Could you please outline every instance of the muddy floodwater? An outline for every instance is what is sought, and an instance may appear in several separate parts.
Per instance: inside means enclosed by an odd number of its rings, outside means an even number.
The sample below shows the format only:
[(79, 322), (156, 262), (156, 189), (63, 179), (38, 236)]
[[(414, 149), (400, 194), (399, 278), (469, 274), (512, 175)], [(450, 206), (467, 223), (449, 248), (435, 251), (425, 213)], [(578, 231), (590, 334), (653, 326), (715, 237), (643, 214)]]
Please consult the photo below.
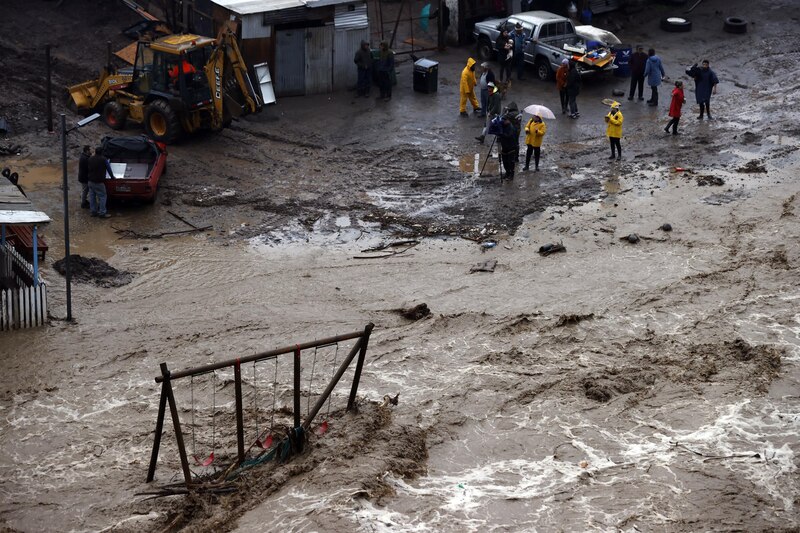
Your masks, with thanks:
[[(2, 80), (4, 94), (20, 94), (6, 109), (20, 130), (0, 146), (19, 145), (0, 164), (14, 168), (31, 199), (54, 219), (45, 230), (50, 249), (42, 267), (48, 286), (51, 319), (47, 327), (0, 335), (0, 529), (12, 531), (419, 531), (796, 531), (800, 527), (798, 465), (800, 422), (800, 120), (796, 49), (785, 46), (797, 37), (788, 2), (727, 3), (724, 7), (754, 18), (745, 36), (723, 33), (719, 3), (706, 1), (692, 11), (693, 32), (669, 34), (658, 29), (661, 5), (615, 19), (625, 40), (656, 46), (671, 79), (662, 86), (659, 108), (624, 99), (623, 161), (608, 163), (601, 100), (629, 81), (613, 77), (583, 82), (580, 120), (549, 120), (541, 169), (500, 181), (494, 152), (475, 142), (481, 120), (457, 116), (458, 76), (471, 49), (454, 48), (433, 56), (440, 63), (439, 92), (425, 96), (411, 91), (411, 62), (401, 61), (392, 102), (355, 99), (352, 93), (286, 99), (216, 135), (200, 135), (169, 148), (169, 167), (154, 205), (112, 204), (108, 221), (91, 218), (80, 208), (73, 167), (80, 147), (111, 133), (102, 123), (76, 130), (69, 139), (71, 252), (117, 269), (111, 281), (77, 280), (72, 285), (73, 324), (66, 322), (65, 280), (52, 265), (65, 254), (58, 140), (40, 130), (42, 95), (25, 93), (23, 76)], [(306, 451), (284, 463), (270, 463), (240, 475), (231, 494), (150, 498), (145, 493), (182, 482), (174, 431), (167, 420), (154, 483), (145, 483), (156, 423), (159, 363), (179, 370), (354, 331), (374, 322), (355, 411), (345, 411), (354, 370), (348, 370), (310, 429)], [(231, 368), (175, 382), (175, 394), (193, 474), (220, 476), (236, 455), (234, 374)], [(292, 357), (241, 365), (247, 446), (269, 433), (281, 438), (292, 423)], [(302, 352), (301, 408), (304, 417), (354, 344), (350, 340)], [(722, 82), (713, 98), (714, 122), (696, 120), (693, 84), (683, 73), (686, 66), (708, 57)], [(529, 80), (515, 84), (506, 100), (560, 107), (553, 84)], [(44, 37), (0, 31), (0, 51), (19, 67)], [(103, 58), (104, 45), (76, 39), (59, 51), (58, 82), (66, 85), (79, 52)], [(679, 137), (664, 133), (671, 80), (684, 79), (687, 90)], [(57, 7), (41, 11), (42, 23), (55, 36), (72, 34)], [(562, 244), (565, 252), (539, 254), (547, 244)], [(425, 303), (431, 314), (403, 312)], [(77, 1), (78, 13), (88, 14), (90, 3)]]

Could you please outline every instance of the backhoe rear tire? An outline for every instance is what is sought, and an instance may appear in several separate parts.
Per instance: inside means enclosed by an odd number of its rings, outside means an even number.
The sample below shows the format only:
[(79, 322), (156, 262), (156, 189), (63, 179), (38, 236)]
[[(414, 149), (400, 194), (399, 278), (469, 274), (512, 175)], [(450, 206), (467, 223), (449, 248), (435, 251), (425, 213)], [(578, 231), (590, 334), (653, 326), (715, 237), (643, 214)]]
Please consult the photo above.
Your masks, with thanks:
[(164, 100), (155, 100), (148, 105), (145, 111), (144, 118), (144, 126), (147, 133), (152, 139), (167, 144), (171, 144), (178, 140), (182, 132), (182, 127), (178, 115), (172, 107)]
[(104, 122), (113, 130), (121, 130), (125, 127), (127, 116), (127, 109), (119, 103), (115, 101), (109, 101), (104, 106), (102, 114)]

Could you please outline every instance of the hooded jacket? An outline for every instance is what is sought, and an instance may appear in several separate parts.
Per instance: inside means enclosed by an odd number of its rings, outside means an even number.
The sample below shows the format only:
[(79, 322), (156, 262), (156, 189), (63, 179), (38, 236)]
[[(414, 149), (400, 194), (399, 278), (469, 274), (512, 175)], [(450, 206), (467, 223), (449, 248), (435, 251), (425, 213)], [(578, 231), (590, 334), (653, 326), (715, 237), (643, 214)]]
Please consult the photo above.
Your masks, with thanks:
[(544, 122), (534, 122), (533, 118), (531, 118), (525, 127), (525, 131), (526, 135), (525, 140), (525, 144), (534, 147), (541, 147), (544, 136), (546, 132), (546, 126)]
[(365, 51), (364, 46), (369, 44), (365, 41), (362, 41), (358, 51), (355, 53), (354, 62), (359, 69), (366, 70), (372, 68), (373, 60), (371, 51), (368, 47)]
[(675, 87), (672, 92), (672, 97), (670, 105), (669, 112), (668, 116), (675, 118), (681, 118), (681, 109), (684, 102), (685, 104), (685, 98), (684, 93), (682, 88)]
[(656, 87), (660, 85), (663, 77), (665, 76), (665, 72), (661, 60), (656, 54), (648, 58), (645, 68), (644, 74), (647, 79), (647, 82), (650, 87)]
[(621, 112), (618, 109), (616, 113), (609, 112), (606, 116), (607, 120), (607, 128), (606, 133), (608, 137), (621, 138), (622, 136), (622, 126), (624, 118)]
[(467, 61), (466, 66), (462, 71), (460, 83), (460, 92), (463, 94), (473, 93), (476, 81), (474, 70), (470, 70), (476, 63), (475, 59), (470, 57)]

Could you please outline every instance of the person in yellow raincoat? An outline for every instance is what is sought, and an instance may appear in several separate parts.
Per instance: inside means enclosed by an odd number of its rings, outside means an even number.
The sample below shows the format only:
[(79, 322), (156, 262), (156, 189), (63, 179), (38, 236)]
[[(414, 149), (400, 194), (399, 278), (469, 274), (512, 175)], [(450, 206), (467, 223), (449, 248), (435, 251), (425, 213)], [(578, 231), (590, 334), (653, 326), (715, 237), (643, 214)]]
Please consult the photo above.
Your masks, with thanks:
[(624, 118), (619, 108), (620, 104), (615, 102), (611, 105), (611, 109), (605, 117), (605, 121), (607, 124), (607, 128), (606, 133), (610, 141), (611, 151), (611, 155), (608, 159), (615, 159), (620, 160), (622, 152), (621, 149), (622, 126)]
[(532, 153), (534, 155), (535, 171), (539, 171), (540, 152), (543, 139), (546, 132), (546, 126), (540, 115), (534, 115), (525, 126), (525, 142), (527, 146), (526, 157), (526, 162), (523, 170), (528, 172)]
[(481, 109), (476, 97), (474, 89), (476, 82), (475, 71), (476, 61), (472, 58), (468, 58), (466, 66), (462, 71), (460, 83), (460, 116), (467, 116), (466, 107), (467, 100), (469, 99), (475, 112), (480, 112)]

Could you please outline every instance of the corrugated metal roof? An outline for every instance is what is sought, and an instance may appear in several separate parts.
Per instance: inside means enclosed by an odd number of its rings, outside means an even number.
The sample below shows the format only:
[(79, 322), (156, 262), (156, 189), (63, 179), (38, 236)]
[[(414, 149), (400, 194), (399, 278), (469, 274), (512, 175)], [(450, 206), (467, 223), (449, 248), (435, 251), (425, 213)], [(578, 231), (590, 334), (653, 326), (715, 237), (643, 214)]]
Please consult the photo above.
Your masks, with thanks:
[(45, 224), (50, 222), (49, 218), (45, 213), (33, 210), (33, 207), (29, 199), (20, 191), (18, 187), (4, 178), (0, 178), (0, 224), (12, 225), (19, 224)]
[[(356, 2), (348, 5), (337, 5), (335, 9), (335, 14), (334, 23), (336, 30), (362, 29), (368, 27), (368, 19), (366, 3), (357, 4)], [(348, 9), (355, 3), (353, 10)]]
[(240, 15), (245, 15), (258, 13), (271, 12), (300, 7), (304, 7), (313, 8), (352, 2), (352, 0), (212, 0), (213, 3)]

